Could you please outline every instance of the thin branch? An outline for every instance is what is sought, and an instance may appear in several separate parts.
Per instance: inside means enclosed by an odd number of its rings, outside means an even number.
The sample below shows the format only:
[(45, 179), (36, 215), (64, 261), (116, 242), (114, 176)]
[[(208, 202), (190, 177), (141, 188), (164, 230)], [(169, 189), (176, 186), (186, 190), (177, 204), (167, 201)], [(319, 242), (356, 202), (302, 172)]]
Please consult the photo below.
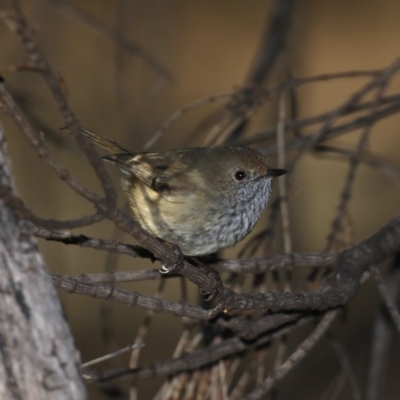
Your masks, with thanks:
[(337, 373), (326, 388), (323, 394), (320, 399), (321, 400), (333, 400), (337, 398), (337, 394), (339, 393), (340, 394), (344, 387), (346, 382), (346, 373), (347, 372), (342, 369), (341, 371)]
[[(64, 232), (48, 229), (41, 227), (34, 227), (34, 233), (36, 237), (45, 239), (49, 241), (54, 241), (62, 243), (66, 245), (72, 245), (99, 250), (108, 251), (112, 253), (124, 254), (133, 257), (138, 257), (147, 258), (153, 261), (155, 260), (153, 254), (142, 247), (104, 239), (92, 238), (82, 234), (73, 234), (70, 232)], [(127, 280), (114, 280), (110, 277), (116, 273), (112, 272), (113, 273), (99, 274), (109, 277), (102, 282), (125, 281)], [(131, 272), (137, 273), (140, 271), (132, 271)], [(156, 279), (150, 277), (145, 279)], [(140, 278), (134, 279), (132, 280), (141, 280)], [(140, 273), (136, 276), (140, 277)]]
[(370, 268), (372, 274), (376, 280), (380, 294), (382, 297), (388, 310), (399, 333), (400, 333), (400, 313), (397, 307), (391, 292), (392, 291), (397, 290), (395, 289), (389, 290), (388, 286), (383, 277), (379, 268), (375, 264)]
[[(285, 150), (295, 150), (295, 149), (308, 147), (313, 148), (319, 144), (326, 142), (344, 134), (366, 126), (372, 123), (375, 123), (381, 120), (397, 113), (400, 111), (400, 102), (399, 101), (382, 108), (372, 114), (369, 114), (356, 118), (350, 122), (328, 128), (325, 135), (323, 137), (319, 137), (319, 130), (311, 134), (302, 136), (286, 141), (285, 146)], [(263, 153), (267, 155), (277, 153), (277, 147), (275, 143), (270, 145), (257, 148)], [(311, 147), (310, 144), (314, 144)]]
[(348, 380), (352, 393), (352, 400), (361, 400), (361, 392), (359, 388), (355, 374), (351, 364), (349, 355), (341, 341), (332, 334), (328, 334), (327, 337), (335, 353), (338, 360), (347, 380)]
[[(326, 277), (318, 290), (312, 293), (308, 292), (298, 292), (290, 293), (280, 292), (276, 293), (268, 292), (264, 294), (239, 294), (225, 287), (222, 290), (221, 297), (217, 307), (213, 310), (211, 315), (215, 315), (219, 312), (224, 310), (228, 311), (238, 309), (246, 310), (253, 309), (266, 309), (276, 312), (286, 310), (290, 311), (303, 310), (324, 310), (344, 305), (357, 289), (361, 275), (370, 266), (381, 262), (400, 249), (400, 216), (395, 218), (385, 227), (368, 239), (351, 248), (338, 253), (336, 278)], [(81, 282), (71, 278), (63, 277), (57, 277), (58, 284), (63, 288), (74, 292), (96, 296), (101, 292), (104, 299), (110, 297), (113, 291), (118, 289)], [(214, 285), (213, 277), (209, 276), (204, 272), (185, 262), (178, 268), (180, 273), (204, 290), (210, 292)], [(156, 306), (157, 301), (151, 306), (159, 311), (166, 311)], [(162, 248), (161, 254), (170, 257), (169, 253)], [(128, 303), (133, 301), (129, 294)], [(127, 302), (126, 298), (122, 295), (123, 302)], [(173, 312), (176, 308), (171, 308), (169, 312)]]
[(293, 161), (290, 168), (291, 169), (299, 162), (302, 157), (327, 135), (334, 121), (349, 109), (359, 102), (360, 100), (370, 92), (377, 87), (382, 87), (382, 82), (388, 82), (391, 77), (400, 69), (400, 58), (398, 58), (386, 68), (377, 76), (372, 79), (359, 90), (351, 95), (342, 105), (330, 112), (325, 120), (323, 125), (320, 129), (312, 138), (298, 153), (296, 157)]
[[(290, 232), (290, 226), (287, 193), (287, 181), (285, 175), (278, 180), (279, 195), (281, 199), (280, 206), (282, 230), (283, 234), (284, 252), (286, 254), (292, 254), (292, 242)], [(278, 168), (284, 169), (286, 166), (286, 161), (284, 149), (285, 143), (285, 132), (284, 128), (286, 116), (286, 112), (285, 107), (286, 107), (284, 95), (281, 95), (279, 117), (279, 121), (277, 129), (278, 166)], [(289, 268), (287, 277), (288, 279), (287, 285), (291, 286), (291, 274), (289, 273), (290, 269)]]
[[(357, 168), (360, 164), (361, 156), (367, 143), (372, 127), (372, 123), (365, 127), (358, 144), (356, 151), (349, 161), (349, 169), (344, 187), (341, 194), (339, 203), (336, 210), (336, 214), (331, 225), (332, 227), (327, 239), (327, 243), (324, 252), (329, 252), (334, 244), (338, 233), (340, 231), (342, 224), (342, 220), (346, 212), (348, 203), (351, 197), (353, 185)], [(375, 112), (380, 102), (382, 95), (388, 84), (388, 79), (392, 72), (392, 68), (382, 76), (380, 85), (378, 89), (376, 97), (371, 107), (371, 113)]]
[(335, 386), (333, 388), (331, 395), (328, 400), (336, 400), (340, 399), (339, 395), (340, 396), (345, 386), (346, 382), (346, 373), (343, 371), (342, 375), (341, 373), (337, 381)]
[[(139, 345), (143, 343), (148, 332), (150, 326), (153, 321), (155, 313), (151, 310), (147, 310), (146, 314), (139, 328), (134, 341), (134, 345)], [(137, 367), (139, 359), (141, 352), (141, 347), (134, 349), (131, 353), (129, 361), (129, 368), (133, 369)], [(133, 379), (130, 384), (129, 390), (130, 394), (130, 400), (137, 400), (137, 392), (136, 383)], [(157, 289), (153, 297), (157, 299), (161, 298), (161, 295), (164, 289), (165, 285), (165, 281), (160, 281), (158, 285)]]
[(21, 199), (17, 196), (12, 194), (11, 188), (6, 186), (0, 185), (0, 197), (3, 201), (5, 205), (7, 205), (19, 219), (29, 221), (38, 226), (44, 227), (50, 230), (55, 229), (72, 229), (87, 226), (98, 222), (104, 219), (103, 214), (97, 213), (72, 220), (61, 221), (52, 219), (43, 219), (35, 215), (27, 208), (25, 206)]
[(345, 250), (339, 253), (338, 268), (334, 276), (325, 278), (318, 289), (314, 292), (298, 292), (288, 293), (282, 292), (274, 293), (270, 292), (257, 294), (238, 294), (224, 287), (222, 291), (219, 303), (214, 312), (221, 310), (234, 310), (267, 309), (274, 312), (281, 311), (314, 310), (325, 310), (337, 307), (345, 304), (358, 288), (360, 278), (363, 272), (372, 265), (383, 261), (400, 250), (400, 215), (391, 221), (388, 225), (369, 238), (350, 249)]
[(146, 150), (153, 146), (161, 137), (175, 122), (186, 114), (190, 111), (200, 107), (204, 105), (212, 104), (218, 100), (226, 99), (232, 96), (232, 92), (223, 92), (202, 98), (198, 99), (177, 110), (169, 117), (165, 121), (162, 125), (155, 133), (146, 143), (144, 146), (144, 150)]
[[(212, 145), (221, 144), (229, 140), (236, 140), (236, 137), (231, 138), (231, 134), (241, 127), (256, 111), (264, 103), (268, 100), (277, 95), (288, 90), (292, 90), (303, 85), (315, 82), (326, 81), (333, 79), (347, 78), (359, 76), (377, 76), (383, 71), (351, 71), (342, 73), (326, 74), (305, 78), (300, 78), (287, 82), (281, 84), (274, 87), (265, 89), (258, 87), (250, 87), (246, 86), (235, 94), (232, 98), (231, 102), (226, 106), (224, 111), (217, 114), (217, 120), (204, 141), (204, 145)], [(341, 111), (346, 112), (347, 108), (352, 107), (356, 99), (354, 99)], [(367, 93), (374, 86), (365, 89)]]
[(143, 343), (137, 343), (139, 344), (134, 344), (118, 350), (116, 351), (103, 356), (92, 360), (82, 364), (81, 367), (83, 369), (97, 364), (111, 359), (131, 351), (137, 349), (144, 347), (146, 345)]
[(258, 400), (263, 396), (280, 380), (284, 377), (296, 366), (300, 363), (311, 350), (322, 336), (324, 335), (330, 326), (337, 314), (337, 311), (329, 311), (324, 317), (311, 334), (301, 343), (290, 357), (279, 367), (272, 372), (263, 383), (242, 400)]
[(247, 82), (248, 85), (260, 86), (265, 82), (276, 60), (284, 48), (290, 25), (290, 21), (294, 2), (291, 0), (276, 0), (274, 3), (274, 8), (270, 16), (255, 57)]
[[(220, 260), (208, 264), (220, 272), (228, 272), (258, 274), (272, 271), (280, 269), (311, 268), (337, 268), (337, 263), (338, 253), (321, 254), (317, 253), (292, 253), (292, 254), (272, 256), (263, 258), (245, 259), (230, 259)], [(127, 255), (134, 257), (148, 258), (153, 261), (155, 260), (154, 256), (144, 248), (119, 242), (89, 237), (82, 234), (73, 234), (69, 232), (54, 231), (49, 229), (34, 227), (35, 236), (46, 240), (59, 242), (68, 245), (73, 245)], [(139, 280), (152, 280), (162, 278), (157, 270), (150, 270), (146, 269), (141, 271), (121, 271), (109, 273), (88, 274), (75, 276), (75, 278), (88, 282), (97, 283), (125, 282)], [(177, 276), (172, 273), (164, 277)]]
[(51, 167), (60, 180), (64, 182), (79, 195), (94, 203), (99, 202), (101, 198), (78, 182), (76, 179), (71, 176), (68, 170), (61, 166), (51, 154), (44, 143), (42, 135), (37, 135), (32, 127), (24, 115), (22, 111), (15, 102), (5, 85), (3, 80), (0, 78), (0, 95), (10, 114), (25, 136), (28, 140), (31, 147), (35, 150), (39, 157)]
[[(214, 314), (199, 307), (192, 306), (182, 302), (175, 302), (166, 300), (156, 299), (152, 297), (106, 285), (98, 285), (86, 282), (82, 282), (75, 278), (50, 274), (55, 286), (70, 293), (79, 294), (106, 300), (112, 300), (130, 306), (134, 305), (138, 307), (156, 312), (162, 312), (171, 313), (175, 315), (202, 320), (208, 320), (214, 317)], [(251, 321), (244, 318), (233, 318), (226, 320), (223, 318), (217, 318), (216, 323), (221, 326), (239, 332), (241, 337), (251, 340), (263, 333), (267, 331), (275, 329), (280, 326), (299, 320), (301, 315), (297, 313), (283, 314), (277, 313), (273, 315), (268, 315), (257, 320)]]
[[(384, 174), (390, 179), (398, 186), (400, 186), (400, 168), (399, 168), (391, 162), (380, 156), (373, 154), (364, 152), (360, 157), (360, 162), (370, 166), (376, 168)], [(323, 154), (323, 157), (326, 157), (326, 154), (333, 159), (344, 159), (354, 157), (355, 151), (351, 149), (347, 148), (325, 145), (319, 145), (315, 147), (317, 157)]]
[(23, 14), (18, 0), (10, 0), (11, 6), (13, 10), (13, 15), (5, 15), (13, 22), (8, 26), (11, 26), (13, 31), (19, 38), (26, 51), (31, 62), (35, 63), (43, 70), (42, 75), (53, 97), (64, 120), (66, 125), (80, 148), (87, 158), (98, 178), (110, 204), (115, 204), (116, 198), (115, 188), (106, 170), (102, 160), (93, 147), (80, 131), (79, 121), (71, 109), (64, 92), (60, 84), (59, 76), (54, 71), (34, 40), (34, 36), (32, 30)]
[[(369, 357), (369, 361), (367, 367), (367, 375), (365, 381), (364, 400), (383, 400), (385, 379), (387, 375), (386, 373), (390, 350), (393, 329), (393, 325), (387, 312), (386, 304), (382, 303), (378, 309), (375, 318), (371, 341), (371, 345)], [(396, 301), (400, 298), (400, 255), (398, 252), (393, 263), (393, 268), (386, 280), (386, 286), (388, 295)]]
[(128, 52), (138, 57), (154, 69), (165, 78), (171, 82), (175, 81), (173, 76), (166, 66), (162, 64), (159, 60), (141, 45), (129, 39), (120, 31), (109, 26), (102, 22), (91, 14), (85, 11), (81, 8), (66, 1), (59, 0), (55, 2), (53, 1), (49, 2), (59, 11), (64, 15), (75, 18), (79, 20), (94, 30), (99, 35), (111, 41), (116, 45), (122, 48)]
[(96, 285), (82, 282), (72, 278), (62, 277), (55, 274), (50, 274), (54, 285), (58, 288), (62, 289), (70, 293), (81, 294), (100, 299), (116, 301), (130, 306), (134, 306), (156, 312), (164, 312), (173, 314), (179, 316), (185, 316), (191, 318), (195, 318), (207, 321), (210, 317), (208, 312), (199, 307), (192, 306), (181, 302), (177, 302), (154, 298), (154, 297), (142, 295), (136, 292), (120, 289), (113, 286), (101, 285)]
[(291, 324), (277, 331), (272, 331), (252, 342), (244, 341), (236, 337), (224, 340), (220, 343), (211, 345), (208, 347), (193, 351), (180, 357), (158, 362), (152, 365), (134, 369), (95, 371), (91, 371), (91, 379), (100, 382), (104, 382), (124, 378), (132, 378), (139, 379), (155, 377), (165, 375), (174, 375), (186, 371), (196, 370), (200, 368), (217, 362), (220, 360), (266, 344), (282, 335), (287, 333), (298, 327), (303, 326), (314, 319), (311, 317), (300, 319), (297, 323)]
[[(286, 132), (294, 132), (299, 129), (304, 128), (323, 122), (329, 116), (329, 112), (325, 112), (314, 116), (293, 120), (286, 122), (284, 128)], [(253, 133), (247, 137), (241, 138), (235, 141), (233, 144), (238, 145), (250, 145), (273, 139), (277, 133), (277, 126), (276, 125), (264, 131)], [(342, 118), (350, 114), (358, 113), (367, 109), (371, 109), (372, 105), (372, 101), (366, 101), (366, 102), (355, 104), (346, 109), (343, 113), (340, 118)], [(400, 94), (395, 94), (393, 95), (388, 95), (381, 98), (380, 107), (387, 105), (400, 104)], [(332, 128), (328, 130), (328, 135), (332, 130)], [(296, 136), (301, 139), (303, 136)], [(292, 144), (290, 148), (294, 148)]]

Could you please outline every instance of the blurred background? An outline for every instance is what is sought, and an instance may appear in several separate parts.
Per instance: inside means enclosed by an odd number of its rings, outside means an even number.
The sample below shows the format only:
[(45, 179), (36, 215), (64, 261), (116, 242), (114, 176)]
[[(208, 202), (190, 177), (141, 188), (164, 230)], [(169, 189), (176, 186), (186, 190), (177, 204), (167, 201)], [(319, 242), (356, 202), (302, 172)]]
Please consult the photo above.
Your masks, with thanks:
[[(24, 12), (35, 29), (36, 38), (51, 64), (63, 77), (71, 106), (84, 126), (117, 141), (132, 151), (140, 151), (169, 116), (192, 101), (218, 93), (235, 91), (247, 84), (275, 5), (274, 1), (205, 0), (199, 1), (165, 0), (89, 0), (72, 2), (38, 0), (21, 2)], [(400, 55), (400, 2), (396, 0), (374, 0), (320, 1), (294, 1), (284, 51), (277, 58), (263, 83), (266, 88), (289, 79), (342, 71), (383, 69)], [(290, 178), (289, 217), (293, 252), (318, 252), (323, 251), (349, 167), (347, 161), (309, 154), (303, 158)], [(27, 59), (18, 39), (4, 24), (0, 24), (0, 69), (13, 93), (35, 127), (45, 133), (45, 139), (58, 159), (84, 183), (93, 189), (100, 189), (93, 172), (70, 138), (58, 129), (63, 124), (53, 100), (39, 75), (31, 72), (12, 72), (12, 67)], [(43, 218), (69, 219), (92, 213), (91, 206), (58, 181), (47, 166), (38, 159), (12, 120), (1, 115), (7, 138), (19, 194), (30, 209)], [(76, 342), (84, 361), (103, 355), (111, 347), (124, 347), (132, 343), (145, 315), (144, 311), (80, 296), (59, 292)], [(400, 182), (363, 163), (358, 169), (349, 211), (352, 223), (351, 242), (362, 240), (380, 228), (400, 211)], [(379, 296), (373, 282), (366, 282), (356, 295), (342, 320), (336, 322), (334, 329), (347, 351), (359, 386), (363, 387), (368, 359), (373, 319), (379, 305)], [(339, 369), (338, 361), (326, 341), (321, 341), (306, 360), (277, 386), (276, 399), (319, 399)], [(152, 262), (49, 242), (38, 241), (50, 271), (63, 274), (101, 272), (114, 264), (119, 271), (152, 267)], [(366, 77), (311, 83), (296, 90), (298, 119), (330, 111), (346, 101), (353, 92), (366, 83)], [(223, 100), (208, 103), (184, 115), (151, 146), (151, 150), (163, 150), (201, 145), (207, 136), (208, 122), (227, 100)], [(157, 315), (152, 322), (138, 364), (143, 365), (170, 357), (182, 330), (182, 319), (168, 315)], [(369, 151), (390, 163), (395, 171), (400, 172), (400, 113), (382, 120), (373, 127), (368, 146)], [(278, 118), (278, 98), (274, 98), (257, 111), (245, 128), (244, 138), (277, 125)], [(385, 400), (399, 399), (400, 336), (395, 331), (386, 379)], [(122, 235), (117, 236), (111, 222), (102, 223), (76, 231), (90, 236), (131, 241)], [(146, 380), (138, 384), (140, 399), (151, 398), (162, 380)], [(156, 291), (157, 282), (139, 282), (120, 286), (151, 295)], [(337, 138), (334, 143), (355, 149), (361, 129)], [(181, 298), (179, 283), (168, 280), (164, 298), (177, 300)], [(278, 254), (284, 250), (279, 229), (271, 253)], [(304, 328), (290, 339), (288, 351), (310, 330)], [(385, 93), (399, 93), (400, 79), (397, 75)], [(106, 399), (105, 395), (90, 384), (91, 399)], [(189, 285), (191, 302), (199, 302), (198, 289)], [(268, 220), (268, 210), (253, 233), (260, 232)], [(223, 253), (223, 257), (235, 257), (243, 245)], [(352, 399), (350, 387), (346, 385), (339, 398)], [(121, 175), (111, 165), (109, 171), (117, 184)], [(303, 134), (315, 132), (317, 127), (304, 129)], [(127, 356), (121, 358), (121, 366), (127, 363)], [(125, 205), (120, 191), (120, 205)], [(277, 164), (273, 154), (270, 163)]]

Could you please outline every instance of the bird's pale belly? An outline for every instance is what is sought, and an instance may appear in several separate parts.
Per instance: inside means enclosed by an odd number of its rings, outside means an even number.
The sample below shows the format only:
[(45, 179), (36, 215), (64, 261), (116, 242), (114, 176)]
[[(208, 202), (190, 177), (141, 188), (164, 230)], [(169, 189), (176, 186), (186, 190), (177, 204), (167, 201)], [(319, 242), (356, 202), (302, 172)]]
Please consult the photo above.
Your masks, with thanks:
[(240, 241), (251, 231), (258, 220), (266, 204), (265, 200), (256, 204), (244, 204), (233, 209), (226, 207), (222, 211), (212, 207), (207, 207), (207, 211), (203, 210), (199, 211), (194, 209), (188, 210), (183, 205), (179, 207), (178, 203), (170, 204), (163, 202), (149, 206), (149, 199), (140, 207), (136, 207), (137, 212), (136, 216), (143, 228), (150, 233), (167, 241), (177, 244), (185, 255), (206, 255), (235, 245)]
[(270, 193), (261, 191), (255, 192), (253, 196), (242, 201), (229, 202), (226, 198), (223, 205), (220, 200), (214, 202), (208, 201), (196, 201), (189, 195), (179, 200), (175, 198), (166, 198), (161, 196), (145, 186), (135, 185), (131, 189), (129, 198), (137, 219), (143, 228), (153, 235), (178, 245), (184, 255), (206, 255), (235, 245), (240, 241), (253, 229), (266, 205)]

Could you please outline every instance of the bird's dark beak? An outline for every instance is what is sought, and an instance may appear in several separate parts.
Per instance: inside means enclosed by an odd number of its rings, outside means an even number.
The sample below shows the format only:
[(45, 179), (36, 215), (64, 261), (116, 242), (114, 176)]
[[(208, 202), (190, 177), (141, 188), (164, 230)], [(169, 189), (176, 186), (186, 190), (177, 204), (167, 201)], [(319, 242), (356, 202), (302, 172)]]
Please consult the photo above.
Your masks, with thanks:
[(277, 177), (287, 173), (288, 171), (284, 169), (269, 169), (266, 175), (268, 177)]

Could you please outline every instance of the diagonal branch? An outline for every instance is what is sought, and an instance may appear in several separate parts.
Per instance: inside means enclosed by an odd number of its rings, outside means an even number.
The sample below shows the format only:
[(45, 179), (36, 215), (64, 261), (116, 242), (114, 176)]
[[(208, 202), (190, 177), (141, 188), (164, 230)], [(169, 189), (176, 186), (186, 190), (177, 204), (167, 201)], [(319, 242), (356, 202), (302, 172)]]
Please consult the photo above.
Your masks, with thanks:
[(278, 331), (271, 331), (265, 335), (253, 341), (244, 341), (237, 337), (231, 338), (205, 348), (197, 350), (174, 359), (161, 361), (151, 365), (134, 369), (95, 371), (90, 372), (91, 379), (102, 382), (129, 377), (139, 379), (176, 374), (186, 371), (191, 371), (214, 363), (220, 360), (267, 344), (272, 340), (280, 337), (298, 327), (303, 326), (314, 319), (311, 317), (301, 319), (297, 323), (289, 324)]
[(51, 1), (51, 4), (57, 8), (61, 12), (70, 17), (76, 18), (90, 27), (97, 33), (107, 39), (113, 42), (124, 50), (137, 56), (146, 63), (153, 68), (160, 74), (171, 82), (175, 80), (170, 71), (152, 54), (138, 43), (130, 40), (118, 30), (110, 27), (98, 19), (81, 8), (68, 2), (58, 0), (57, 2)]
[(324, 335), (332, 323), (337, 314), (337, 311), (329, 311), (324, 317), (311, 334), (301, 343), (290, 357), (280, 366), (271, 373), (264, 382), (242, 400), (258, 400), (268, 392), (275, 384), (289, 373), (294, 367), (298, 365), (311, 350), (322, 336)]
[(42, 75), (55, 101), (64, 120), (72, 135), (92, 166), (100, 182), (108, 200), (112, 205), (116, 200), (116, 195), (114, 186), (106, 170), (102, 160), (93, 147), (80, 131), (80, 127), (78, 119), (69, 106), (68, 101), (62, 89), (57, 75), (47, 60), (35, 41), (32, 30), (23, 14), (18, 0), (10, 0), (13, 11), (13, 15), (5, 18), (11, 18), (13, 30), (20, 39), (26, 51), (31, 62), (39, 66), (42, 72)]
[(344, 305), (355, 292), (358, 287), (361, 274), (371, 266), (381, 262), (400, 250), (400, 215), (391, 221), (382, 229), (369, 238), (355, 246), (339, 253), (337, 262), (339, 267), (333, 277), (328, 277), (323, 280), (318, 290), (312, 293), (308, 292), (298, 292), (288, 293), (282, 292), (274, 293), (268, 292), (264, 294), (238, 294), (226, 288), (222, 290), (221, 298), (215, 312), (219, 310), (236, 310), (263, 309), (275, 312), (280, 311), (315, 310), (324, 310)]

